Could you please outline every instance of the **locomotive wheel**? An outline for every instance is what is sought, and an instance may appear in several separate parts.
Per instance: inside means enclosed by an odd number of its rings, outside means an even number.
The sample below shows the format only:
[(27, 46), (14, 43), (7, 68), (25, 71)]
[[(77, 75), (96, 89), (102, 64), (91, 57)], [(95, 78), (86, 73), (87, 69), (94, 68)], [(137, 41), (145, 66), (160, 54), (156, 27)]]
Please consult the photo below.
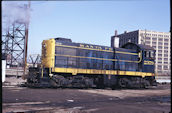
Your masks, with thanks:
[(126, 88), (128, 84), (128, 79), (126, 78), (119, 78), (119, 82), (118, 83), (119, 87), (124, 88)]
[(150, 85), (149, 81), (145, 80), (144, 79), (143, 85), (144, 86), (140, 88), (148, 88)]

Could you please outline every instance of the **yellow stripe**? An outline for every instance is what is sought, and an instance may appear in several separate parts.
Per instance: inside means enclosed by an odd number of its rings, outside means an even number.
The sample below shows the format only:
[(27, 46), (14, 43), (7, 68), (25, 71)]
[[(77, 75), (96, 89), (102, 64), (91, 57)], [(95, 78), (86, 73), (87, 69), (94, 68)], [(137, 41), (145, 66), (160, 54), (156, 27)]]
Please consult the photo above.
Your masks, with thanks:
[(94, 57), (90, 57), (78, 56), (65, 55), (59, 54), (55, 54), (55, 56), (62, 56), (67, 57), (80, 58), (87, 58), (91, 59), (104, 60), (115, 61), (128, 62), (132, 62), (139, 63), (141, 61), (134, 61), (124, 60), (110, 59), (98, 58)]
[[(74, 46), (64, 45), (60, 45), (56, 44), (56, 46), (66, 47), (73, 48), (85, 49), (90, 50), (102, 51), (109, 52), (114, 52), (114, 51), (108, 50), (95, 49), (91, 48), (86, 48)], [(137, 53), (123, 52), (119, 51), (115, 51), (116, 53), (126, 54), (139, 55)]]
[(154, 76), (154, 73), (139, 72), (131, 71), (124, 71), (110, 70), (102, 70), (90, 69), (86, 69), (72, 68), (52, 68), (52, 72), (61, 73), (71, 73), (72, 75), (83, 74), (105, 74), (109, 75), (107, 74), (114, 75), (122, 75), (137, 76), (143, 76), (141, 77), (150, 76)]
[(154, 65), (154, 62), (152, 61), (144, 61), (144, 65)]
[(132, 53), (119, 51), (115, 51), (116, 53), (127, 54), (138, 55), (137, 53)]
[(44, 69), (42, 65), (41, 66), (41, 78), (43, 78), (43, 74), (44, 70), (42, 69)]

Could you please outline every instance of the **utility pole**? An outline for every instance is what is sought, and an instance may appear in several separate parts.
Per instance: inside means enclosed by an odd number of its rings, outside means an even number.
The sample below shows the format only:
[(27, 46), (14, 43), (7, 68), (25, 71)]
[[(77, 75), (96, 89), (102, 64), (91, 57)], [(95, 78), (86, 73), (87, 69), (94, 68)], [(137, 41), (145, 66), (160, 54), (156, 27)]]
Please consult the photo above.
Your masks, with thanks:
[(145, 30), (145, 34), (144, 38), (143, 43), (145, 46), (146, 38), (146, 28)]
[(27, 10), (27, 17), (28, 19), (26, 23), (25, 36), (25, 42), (24, 46), (25, 44), (24, 50), (25, 48), (24, 59), (24, 70), (23, 77), (21, 78), (25, 79), (26, 74), (27, 60), (27, 53), (28, 39), (28, 33), (29, 29), (30, 15), (30, 10), (31, 4), (29, 0), (28, 5), (28, 6), (26, 10)]

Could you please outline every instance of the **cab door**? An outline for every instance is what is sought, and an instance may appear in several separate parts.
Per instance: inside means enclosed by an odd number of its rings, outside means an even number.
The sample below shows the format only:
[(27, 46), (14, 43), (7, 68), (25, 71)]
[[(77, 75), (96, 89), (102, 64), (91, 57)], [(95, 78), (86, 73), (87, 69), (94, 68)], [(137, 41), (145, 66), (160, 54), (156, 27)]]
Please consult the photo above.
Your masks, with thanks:
[(155, 50), (145, 50), (144, 53), (143, 67), (143, 72), (147, 72), (154, 73), (155, 67)]

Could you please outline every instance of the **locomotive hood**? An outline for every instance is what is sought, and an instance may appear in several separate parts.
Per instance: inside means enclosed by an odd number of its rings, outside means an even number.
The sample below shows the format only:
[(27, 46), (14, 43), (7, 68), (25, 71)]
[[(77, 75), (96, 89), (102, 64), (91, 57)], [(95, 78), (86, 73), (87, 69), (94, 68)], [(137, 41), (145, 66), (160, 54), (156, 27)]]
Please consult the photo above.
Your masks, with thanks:
[(156, 50), (152, 47), (147, 45), (140, 44), (130, 43), (130, 42), (126, 44), (121, 47), (121, 48), (132, 49), (139, 51), (142, 50)]

